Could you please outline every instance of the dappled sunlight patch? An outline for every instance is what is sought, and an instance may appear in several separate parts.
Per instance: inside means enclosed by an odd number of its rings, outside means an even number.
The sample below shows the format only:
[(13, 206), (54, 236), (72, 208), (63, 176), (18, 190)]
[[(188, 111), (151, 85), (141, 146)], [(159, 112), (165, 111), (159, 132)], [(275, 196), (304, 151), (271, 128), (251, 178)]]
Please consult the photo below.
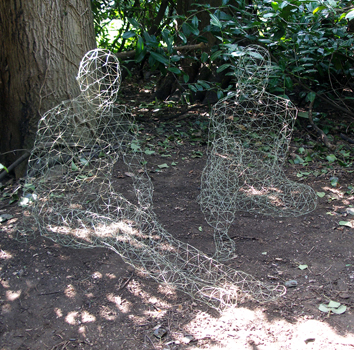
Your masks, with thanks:
[(167, 311), (168, 310), (164, 310), (156, 308), (152, 308), (149, 310), (144, 312), (144, 313), (147, 317), (151, 317), (157, 320), (158, 319), (162, 320), (166, 317)]
[(6, 290), (6, 299), (9, 301), (13, 301), (17, 299), (21, 296), (22, 291), (21, 290), (15, 291), (8, 290), (7, 292)]
[(72, 312), (69, 312), (65, 318), (65, 320), (68, 324), (73, 325), (77, 325), (78, 323), (78, 317), (79, 313), (75, 311), (70, 311)]
[(7, 260), (11, 259), (12, 257), (13, 259), (13, 255), (9, 252), (1, 249), (0, 252), (0, 259)]
[(59, 255), (59, 259), (63, 261), (67, 261), (71, 259), (70, 258), (69, 256), (61, 255), (63, 254)]
[(108, 306), (102, 305), (100, 308), (99, 315), (104, 319), (110, 321), (114, 321), (118, 316), (117, 310), (114, 309)]
[(0, 280), (0, 284), (1, 284), (3, 288), (7, 289), (11, 287), (10, 286), (9, 281), (5, 280)]
[[(146, 313), (152, 314), (150, 313), (157, 314), (162, 314), (162, 309), (167, 309), (171, 307), (170, 303), (162, 299), (152, 295), (148, 292), (142, 288), (142, 286), (138, 281), (134, 280), (133, 280), (129, 283), (128, 287), (129, 291), (135, 296), (140, 298), (143, 304), (151, 306), (151, 309)], [(161, 284), (159, 287), (160, 288)]]
[(118, 310), (124, 313), (125, 313), (129, 312), (131, 307), (131, 303), (128, 301), (124, 299), (123, 299), (118, 295), (114, 295), (113, 293), (109, 293), (107, 296), (107, 300), (114, 304)]
[(345, 193), (339, 189), (333, 188), (326, 186), (325, 187), (324, 185), (323, 190), (331, 192), (337, 196), (338, 196), (338, 199), (342, 199), (344, 197)]
[(323, 186), (322, 189), (326, 192), (321, 192), (317, 194), (322, 198), (322, 197), (326, 197), (326, 198), (329, 203), (333, 201), (339, 201), (340, 205), (349, 206), (353, 203), (350, 202), (354, 200), (354, 196), (348, 196), (348, 193), (346, 193), (346, 189), (341, 187), (337, 188), (332, 187), (328, 186)]
[(149, 306), (148, 310), (144, 311), (144, 314), (154, 318), (161, 318), (165, 316), (169, 308), (169, 305), (165, 303), (161, 302), (162, 301), (155, 297), (150, 297), (147, 301), (147, 305)]
[[(69, 312), (65, 318), (65, 320), (68, 324), (73, 325), (79, 325), (83, 323), (89, 323), (94, 322), (96, 321), (96, 317), (88, 312), (88, 311), (85, 310), (81, 312), (73, 311)], [(61, 318), (63, 315), (61, 309), (57, 308), (56, 307), (55, 311), (57, 318)]]
[(86, 326), (83, 325), (79, 327), (78, 332), (80, 334), (85, 337), (86, 337)]
[(7, 303), (1, 306), (1, 313), (4, 314), (8, 314), (12, 312), (12, 308), (11, 304)]
[(109, 278), (111, 280), (118, 278), (117, 277), (115, 274), (111, 273), (106, 273), (105, 276)]
[[(246, 185), (248, 186), (240, 188), (240, 191), (245, 193), (246, 195), (250, 197), (253, 196), (262, 196), (267, 195), (270, 191), (268, 188), (264, 187), (263, 187), (260, 189), (258, 189), (253, 186)], [(275, 191), (274, 187), (270, 190)], [(276, 190), (276, 192), (281, 192), (280, 190)]]
[(144, 298), (146, 299), (149, 295), (143, 289), (141, 283), (137, 281), (134, 279), (132, 279), (128, 285), (127, 288), (129, 291), (129, 292), (138, 297)]
[(264, 189), (260, 190), (256, 189), (252, 186), (248, 186), (247, 188), (241, 188), (240, 191), (246, 194), (246, 196), (250, 197), (253, 196), (261, 196), (265, 194), (266, 192), (265, 193)]
[(188, 323), (184, 328), (186, 332), (193, 335), (196, 339), (216, 339), (220, 336), (220, 332), (221, 328), (226, 334), (226, 338), (237, 334), (240, 330), (243, 327), (254, 322), (255, 316), (253, 312), (249, 310), (242, 308), (233, 308), (235, 309), (230, 309), (226, 312), (222, 313), (221, 317), (219, 318), (210, 317), (208, 313), (200, 311), (196, 315), (191, 322)]
[(129, 314), (131, 315), (128, 315), (129, 320), (135, 324), (136, 325), (141, 325), (146, 324), (146, 316), (138, 316), (133, 314)]
[[(284, 344), (288, 344), (288, 349), (295, 350), (311, 349), (315, 350), (326, 349), (330, 347), (334, 349), (343, 349), (354, 344), (354, 337), (351, 333), (345, 336), (340, 335), (328, 324), (320, 320), (310, 319), (306, 316), (299, 316), (293, 324), (284, 319), (277, 318), (270, 321), (268, 317), (272, 315), (270, 311), (260, 307), (253, 310), (241, 307), (225, 310), (218, 318), (212, 317), (206, 312), (197, 312), (194, 318), (182, 328), (186, 334), (192, 334), (195, 340), (198, 340), (198, 347), (204, 343), (209, 345), (209, 349), (242, 349), (278, 349), (283, 348)], [(215, 347), (210, 346), (215, 341)]]
[(219, 319), (223, 322), (233, 321), (233, 322), (237, 320), (237, 323), (240, 324), (240, 322), (245, 322), (243, 323), (252, 322), (260, 315), (256, 315), (256, 313), (246, 308), (240, 307), (235, 307), (224, 311)]
[(154, 296), (152, 296), (147, 300), (148, 304), (152, 305), (155, 309), (157, 311), (160, 313), (163, 311), (160, 309), (167, 309), (171, 307), (170, 303), (169, 303), (164, 300), (160, 298), (158, 298)]
[(94, 279), (102, 279), (102, 273), (98, 271), (97, 271), (93, 273), (91, 277)]
[(58, 318), (59, 318), (63, 317), (63, 313), (61, 309), (59, 308), (54, 308), (54, 311), (57, 317)]
[(46, 228), (47, 231), (53, 233), (60, 235), (74, 236), (75, 237), (84, 241), (91, 242), (91, 236), (93, 235), (93, 231), (86, 228), (80, 229), (72, 229), (69, 227), (62, 225), (55, 226), (53, 225), (48, 225)]
[[(60, 225), (55, 225), (51, 224), (46, 226), (46, 231), (54, 233), (60, 235), (74, 236), (74, 237), (92, 244), (93, 237), (96, 241), (97, 237), (104, 238), (114, 237), (119, 234), (120, 230), (126, 229), (126, 224), (122, 222), (107, 224), (97, 224), (94, 229), (82, 222), (81, 221), (79, 227), (74, 228), (64, 223)], [(93, 219), (95, 215), (94, 213), (90, 213), (89, 217)]]
[(117, 295), (116, 297), (113, 293), (111, 293), (107, 295), (107, 299), (111, 302), (118, 306), (120, 306), (122, 303), (123, 302), (121, 297)]
[(307, 344), (310, 340), (319, 350), (322, 346), (324, 347), (329, 344), (332, 344), (333, 349), (341, 349), (336, 346), (342, 346), (344, 350), (348, 346), (352, 347), (354, 344), (354, 335), (346, 336), (342, 336), (338, 335), (331, 326), (327, 324), (317, 320), (306, 320), (302, 322), (298, 322), (294, 334), (292, 342), (292, 349), (296, 350), (300, 350), (304, 349), (304, 344)]
[(158, 293), (164, 294), (170, 298), (175, 299), (177, 296), (176, 289), (171, 285), (163, 284), (159, 284), (158, 287)]
[(73, 285), (69, 284), (69, 286), (68, 284), (65, 290), (64, 293), (68, 298), (74, 298), (76, 295), (77, 294), (75, 289)]
[(83, 311), (81, 314), (81, 322), (84, 323), (89, 323), (94, 322), (96, 321), (96, 317), (93, 315), (92, 315), (88, 312), (87, 311)]

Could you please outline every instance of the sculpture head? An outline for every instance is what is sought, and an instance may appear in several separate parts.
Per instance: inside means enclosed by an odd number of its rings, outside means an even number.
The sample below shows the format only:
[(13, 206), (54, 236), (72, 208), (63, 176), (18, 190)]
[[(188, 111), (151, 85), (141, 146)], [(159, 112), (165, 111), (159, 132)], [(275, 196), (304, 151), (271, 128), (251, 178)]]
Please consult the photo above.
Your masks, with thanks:
[(256, 45), (249, 45), (244, 50), (244, 54), (240, 58), (237, 67), (236, 76), (238, 81), (237, 84), (237, 89), (245, 95), (250, 95), (253, 97), (260, 97), (263, 93), (267, 85), (269, 76), (271, 69), (270, 53), (263, 47)]
[(116, 101), (121, 81), (121, 74), (119, 62), (116, 56), (107, 50), (97, 49), (87, 52), (81, 61), (77, 78), (82, 94), (87, 100), (91, 104), (98, 108), (101, 108)]

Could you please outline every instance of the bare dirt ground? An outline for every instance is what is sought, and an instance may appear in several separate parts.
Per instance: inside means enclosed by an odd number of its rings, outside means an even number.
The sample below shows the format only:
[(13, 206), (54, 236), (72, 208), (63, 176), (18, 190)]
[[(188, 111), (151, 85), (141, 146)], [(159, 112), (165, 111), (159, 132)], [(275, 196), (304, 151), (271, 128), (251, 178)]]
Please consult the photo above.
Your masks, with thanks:
[[(297, 218), (274, 218), (240, 213), (229, 231), (236, 243), (237, 257), (229, 261), (228, 265), (251, 274), (263, 281), (282, 284), (295, 279), (298, 285), (287, 288), (287, 293), (276, 301), (264, 304), (249, 301), (220, 313), (168, 286), (158, 284), (147, 276), (138, 273), (113, 252), (102, 248), (79, 250), (62, 247), (41, 237), (27, 243), (15, 241), (13, 228), (22, 215), (17, 203), (9, 204), (9, 198), (0, 202), (0, 214), (10, 213), (14, 217), (0, 224), (0, 350), (35, 349), (111, 349), (181, 349), (318, 350), (354, 350), (354, 259), (353, 228), (339, 225), (339, 221), (349, 221), (353, 219), (346, 211), (354, 202), (354, 195), (346, 193), (347, 186), (353, 183), (353, 174), (342, 167), (334, 166), (319, 174), (297, 177), (300, 171), (321, 170), (322, 165), (318, 163), (306, 167), (300, 164), (287, 166), (286, 173), (292, 179), (306, 182), (317, 191), (327, 193), (319, 202), (317, 209), (309, 215)], [(163, 123), (151, 117), (141, 132), (146, 144), (155, 147), (156, 154), (146, 155), (147, 166), (154, 185), (154, 207), (161, 224), (178, 239), (191, 244), (210, 255), (214, 252), (212, 228), (207, 225), (196, 200), (199, 192), (200, 178), (206, 159), (206, 145), (203, 139), (207, 115), (202, 109), (188, 119), (177, 118), (170, 123)], [(346, 312), (339, 314), (322, 312), (318, 308), (321, 303), (327, 303), (331, 300), (346, 306)], [(337, 187), (331, 186), (329, 179), (335, 175), (339, 179)], [(120, 175), (117, 179), (123, 183), (129, 179)], [(16, 183), (8, 186), (15, 189)], [(161, 163), (169, 166), (160, 168)]]

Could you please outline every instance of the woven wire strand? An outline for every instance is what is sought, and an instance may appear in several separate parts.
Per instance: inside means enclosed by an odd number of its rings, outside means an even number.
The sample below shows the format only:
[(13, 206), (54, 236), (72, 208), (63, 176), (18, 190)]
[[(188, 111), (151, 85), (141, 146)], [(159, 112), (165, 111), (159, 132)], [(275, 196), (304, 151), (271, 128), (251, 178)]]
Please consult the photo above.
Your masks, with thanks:
[[(80, 66), (78, 80), (82, 92), (77, 98), (63, 102), (43, 115), (39, 123), (35, 143), (29, 161), (27, 182), (25, 188), (34, 190), (36, 199), (29, 208), (20, 231), (22, 238), (28, 237), (31, 226), (42, 235), (64, 246), (80, 248), (106, 247), (116, 252), (129, 264), (161, 283), (166, 283), (211, 306), (220, 309), (237, 304), (241, 300), (249, 296), (259, 301), (270, 301), (286, 292), (284, 287), (268, 285), (247, 274), (224, 265), (188, 244), (178, 241), (160, 225), (153, 210), (153, 186), (144, 166), (145, 162), (141, 150), (131, 145), (139, 145), (138, 134), (132, 115), (126, 107), (114, 104), (120, 83), (119, 61), (109, 52), (104, 50), (93, 50), (86, 54)], [(128, 198), (116, 189), (115, 166), (125, 167), (132, 182), (132, 197)]]
[(209, 134), (208, 159), (201, 178), (201, 192), (198, 199), (207, 221), (214, 229), (214, 237), (216, 248), (215, 257), (221, 261), (233, 258), (235, 250), (235, 244), (228, 234), (229, 229), (235, 218), (237, 212), (246, 212), (279, 217), (294, 217), (310, 213), (317, 207), (317, 197), (315, 191), (309, 186), (289, 180), (284, 173), (283, 168), (290, 142), (297, 113), (295, 106), (287, 99), (270, 94), (266, 90), (268, 79), (272, 69), (269, 52), (260, 46), (250, 45), (245, 48), (236, 68), (237, 88), (235, 93), (231, 93), (226, 97), (215, 104), (211, 112)]

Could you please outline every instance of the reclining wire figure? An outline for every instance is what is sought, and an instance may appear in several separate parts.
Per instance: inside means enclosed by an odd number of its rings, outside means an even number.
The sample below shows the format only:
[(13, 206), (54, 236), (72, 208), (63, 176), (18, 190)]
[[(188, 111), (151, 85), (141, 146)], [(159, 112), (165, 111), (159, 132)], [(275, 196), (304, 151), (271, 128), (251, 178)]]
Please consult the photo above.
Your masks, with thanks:
[[(106, 247), (116, 252), (129, 264), (161, 283), (167, 283), (197, 299), (213, 307), (220, 308), (237, 304), (244, 296), (250, 296), (259, 301), (271, 300), (283, 294), (285, 290), (283, 286), (271, 286), (259, 281), (252, 276), (225, 266), (193, 247), (175, 239), (160, 225), (152, 209), (153, 186), (144, 166), (143, 154), (137, 147), (131, 148), (132, 144), (138, 144), (137, 131), (127, 107), (115, 105), (120, 82), (120, 70), (117, 58), (107, 51), (101, 50), (92, 50), (85, 55), (80, 65), (78, 79), (82, 93), (76, 98), (62, 103), (44, 114), (39, 123), (35, 144), (30, 157), (28, 171), (27, 188), (34, 188), (37, 198), (29, 208), (30, 214), (34, 219), (41, 235), (65, 246), (79, 248)], [(132, 180), (134, 192), (131, 200), (115, 189), (117, 184), (114, 178), (114, 166), (126, 166)], [(26, 222), (21, 234), (26, 236), (29, 226)]]
[(271, 69), (270, 57), (268, 51), (258, 45), (250, 45), (245, 48), (236, 68), (237, 90), (215, 104), (212, 110), (210, 120), (208, 160), (202, 174), (199, 201), (207, 221), (214, 229), (214, 237), (216, 248), (215, 257), (220, 260), (227, 260), (233, 256), (235, 249), (234, 241), (229, 237), (228, 232), (237, 212), (242, 211), (280, 217), (303, 215), (315, 210), (317, 202), (317, 197), (313, 189), (309, 186), (291, 181), (286, 177), (282, 169), (288, 149), (297, 113), (295, 106), (288, 100), (271, 94), (265, 91)]

